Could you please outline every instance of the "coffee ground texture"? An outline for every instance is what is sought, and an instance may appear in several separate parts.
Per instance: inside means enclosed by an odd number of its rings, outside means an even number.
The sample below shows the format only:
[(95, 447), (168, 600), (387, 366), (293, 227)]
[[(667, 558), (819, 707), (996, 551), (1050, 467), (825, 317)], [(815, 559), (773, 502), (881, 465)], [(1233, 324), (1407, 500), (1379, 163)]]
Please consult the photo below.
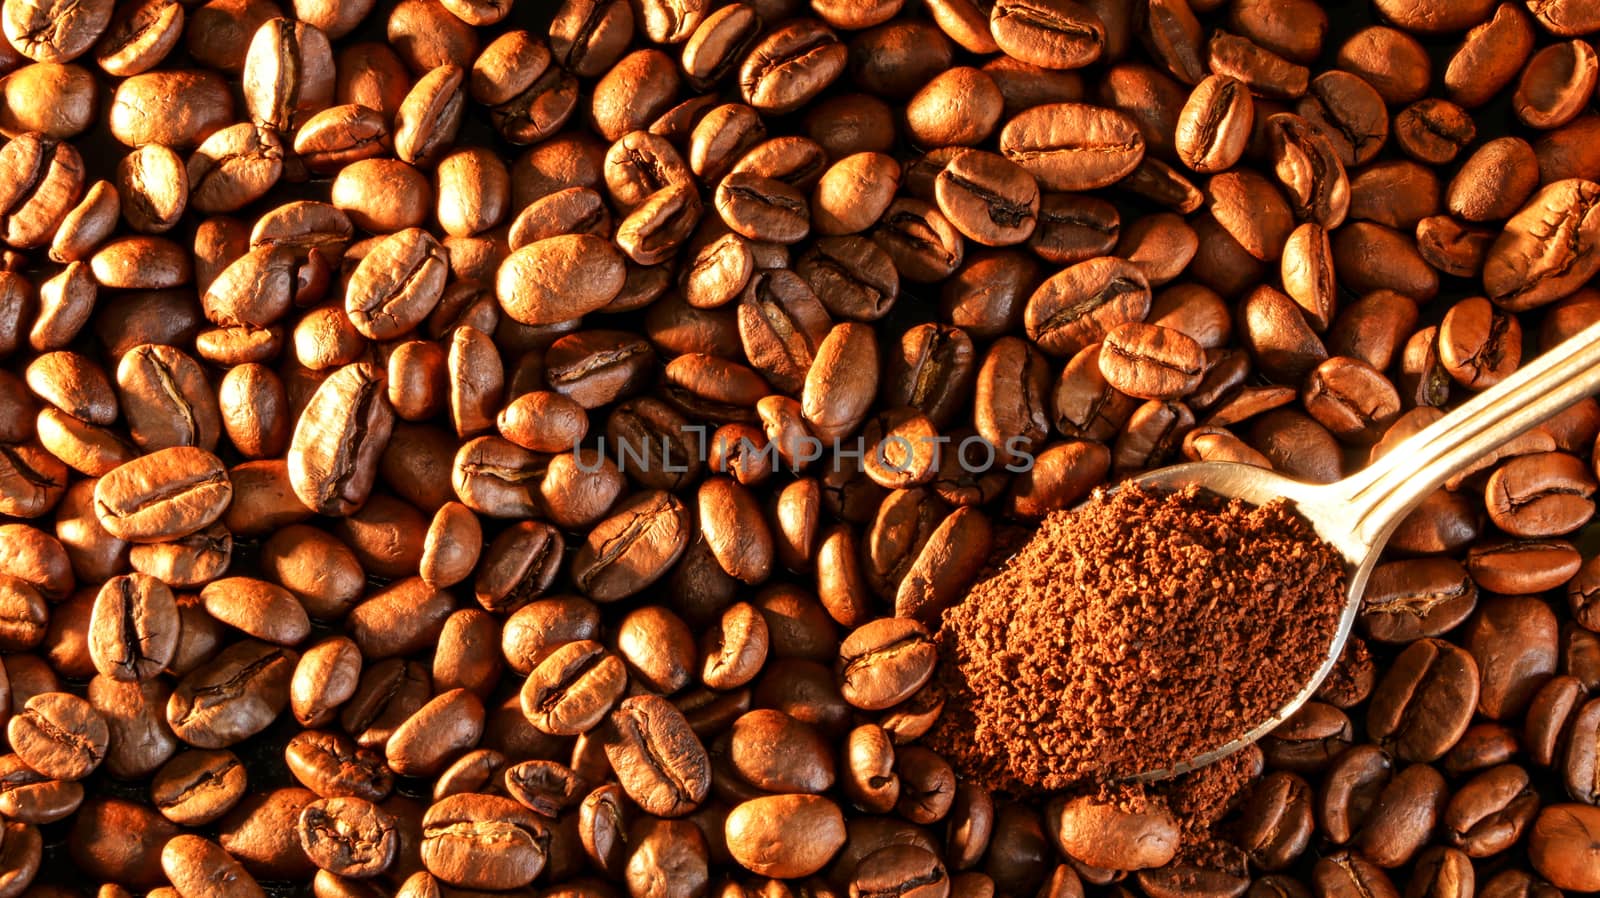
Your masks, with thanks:
[(1284, 502), (1258, 507), (1189, 490), (1159, 494), (1130, 484), (1046, 517), (1033, 537), (973, 588), (965, 601), (945, 611), (938, 639), (946, 707), (930, 743), (964, 774), (992, 788), (1017, 794), (1082, 788), (1177, 764), (1239, 736), (1286, 702), (1315, 673), (1338, 624), (1347, 582), (1342, 559)]

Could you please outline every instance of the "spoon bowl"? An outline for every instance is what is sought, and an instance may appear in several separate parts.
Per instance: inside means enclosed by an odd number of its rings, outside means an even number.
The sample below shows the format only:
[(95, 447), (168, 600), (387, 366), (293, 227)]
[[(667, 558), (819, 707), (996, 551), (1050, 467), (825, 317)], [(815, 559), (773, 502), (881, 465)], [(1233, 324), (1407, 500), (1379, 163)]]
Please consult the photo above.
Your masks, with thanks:
[(1314, 676), (1270, 716), (1231, 741), (1175, 765), (1130, 776), (1135, 782), (1162, 779), (1209, 764), (1263, 737), (1303, 706), (1338, 662), (1360, 607), (1368, 579), (1394, 529), (1422, 500), (1460, 472), (1494, 464), (1508, 442), (1600, 389), (1600, 322), (1553, 347), (1510, 376), (1393, 447), (1356, 474), (1331, 484), (1307, 484), (1263, 468), (1229, 462), (1198, 462), (1152, 470), (1133, 481), (1162, 491), (1194, 485), (1216, 495), (1260, 506), (1283, 498), (1310, 524), (1318, 536), (1340, 552), (1347, 566), (1347, 599), (1334, 636)]

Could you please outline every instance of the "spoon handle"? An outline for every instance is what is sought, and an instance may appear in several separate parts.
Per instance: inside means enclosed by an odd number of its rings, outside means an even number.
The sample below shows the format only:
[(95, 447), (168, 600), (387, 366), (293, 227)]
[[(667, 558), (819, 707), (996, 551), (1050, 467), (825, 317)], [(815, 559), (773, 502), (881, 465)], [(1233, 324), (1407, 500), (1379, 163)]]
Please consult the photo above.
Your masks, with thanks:
[(1555, 346), (1496, 385), (1480, 393), (1438, 421), (1399, 444), (1361, 472), (1343, 481), (1337, 488), (1356, 511), (1355, 536), (1370, 546), (1380, 545), (1395, 525), (1420, 501), (1456, 474), (1505, 442), (1534, 427), (1600, 389), (1600, 322)]

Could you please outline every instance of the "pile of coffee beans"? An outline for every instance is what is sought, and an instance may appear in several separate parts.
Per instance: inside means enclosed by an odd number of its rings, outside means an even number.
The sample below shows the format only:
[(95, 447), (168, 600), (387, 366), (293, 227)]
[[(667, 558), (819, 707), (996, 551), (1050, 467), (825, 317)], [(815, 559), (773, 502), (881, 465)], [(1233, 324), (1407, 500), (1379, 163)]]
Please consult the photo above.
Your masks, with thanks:
[(1183, 459), (1232, 459), (1319, 481), (1344, 475), (1600, 315), (1600, 148), (1592, 0), (679, 0), (2, 0), (0, 11), (0, 704), (0, 898), (260, 898), (267, 890), (327, 898), (469, 898), (491, 890), (565, 898), (1081, 896), (1116, 898), (1543, 898), (1600, 888), (1600, 571), (1591, 536), (1600, 405), (1587, 399), (1441, 489), (1404, 523), (1372, 580), (1357, 640), (1318, 700), (1232, 766), (1244, 788), (1216, 805), (1232, 854), (1160, 851), (1186, 822), (1107, 798), (996, 793), (962, 778), (921, 740), (940, 717), (935, 630), (1017, 529), (1123, 475)]

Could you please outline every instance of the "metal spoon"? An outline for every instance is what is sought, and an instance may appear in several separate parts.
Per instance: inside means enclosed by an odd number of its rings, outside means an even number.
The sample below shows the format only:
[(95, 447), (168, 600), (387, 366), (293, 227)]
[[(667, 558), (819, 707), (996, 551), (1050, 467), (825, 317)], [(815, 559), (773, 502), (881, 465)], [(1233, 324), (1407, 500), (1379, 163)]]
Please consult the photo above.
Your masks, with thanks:
[(1394, 528), (1418, 503), (1453, 476), (1498, 447), (1600, 389), (1600, 323), (1578, 333), (1403, 442), (1357, 474), (1326, 486), (1301, 483), (1266, 469), (1230, 462), (1195, 462), (1154, 470), (1135, 478), (1135, 482), (1168, 490), (1195, 484), (1215, 494), (1259, 505), (1284, 497), (1346, 561), (1348, 581), (1346, 603), (1326, 657), (1309, 681), (1269, 718), (1232, 741), (1173, 767), (1145, 772), (1130, 779), (1141, 781), (1162, 779), (1204, 766), (1260, 739), (1299, 709), (1313, 694), (1338, 661), (1356, 617), (1368, 578)]

